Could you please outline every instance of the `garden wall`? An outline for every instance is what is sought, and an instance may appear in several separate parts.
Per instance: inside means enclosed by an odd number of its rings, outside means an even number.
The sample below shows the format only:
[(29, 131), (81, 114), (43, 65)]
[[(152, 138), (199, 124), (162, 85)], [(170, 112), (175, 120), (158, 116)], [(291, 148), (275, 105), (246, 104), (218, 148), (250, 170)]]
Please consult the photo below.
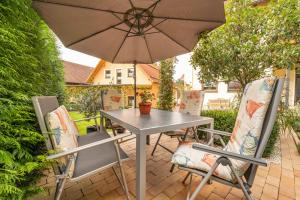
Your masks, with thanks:
[(7, 199), (24, 199), (39, 190), (34, 185), (35, 180), (39, 178), (42, 170), (46, 164), (44, 156), (40, 156), (45, 152), (43, 138), (39, 132), (35, 114), (34, 113), (31, 101), (31, 97), (37, 95), (57, 95), (62, 102), (64, 95), (63, 72), (62, 62), (59, 59), (54, 38), (52, 34), (47, 27), (40, 19), (31, 7), (31, 0), (6, 0), (0, 2), (0, 145), (0, 198)]

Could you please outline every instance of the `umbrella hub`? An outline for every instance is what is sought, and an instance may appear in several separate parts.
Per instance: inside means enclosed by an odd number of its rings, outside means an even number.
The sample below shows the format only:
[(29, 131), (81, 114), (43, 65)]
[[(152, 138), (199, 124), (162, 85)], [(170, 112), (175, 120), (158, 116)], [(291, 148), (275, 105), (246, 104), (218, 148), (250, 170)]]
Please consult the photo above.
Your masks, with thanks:
[(126, 12), (124, 15), (124, 19), (125, 23), (131, 29), (130, 32), (134, 31), (136, 35), (143, 35), (144, 33), (144, 29), (149, 26), (150, 26), (153, 21), (153, 17), (152, 13), (148, 10), (143, 8), (134, 7), (126, 11)]

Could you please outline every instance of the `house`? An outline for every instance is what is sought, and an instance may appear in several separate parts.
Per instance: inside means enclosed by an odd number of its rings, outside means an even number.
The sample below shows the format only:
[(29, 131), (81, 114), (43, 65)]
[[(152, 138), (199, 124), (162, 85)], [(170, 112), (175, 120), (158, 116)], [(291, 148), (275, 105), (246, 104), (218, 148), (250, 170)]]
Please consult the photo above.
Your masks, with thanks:
[(197, 70), (193, 70), (192, 79), (192, 89), (195, 90), (202, 90), (205, 92), (203, 104), (203, 109), (227, 109), (233, 106), (234, 106), (234, 101), (240, 90), (240, 85), (238, 82), (234, 81), (227, 83), (223, 81), (213, 82), (199, 82), (199, 71)]
[(286, 97), (282, 100), (285, 102), (287, 102), (286, 105), (290, 106), (294, 106), (295, 104), (300, 102), (300, 64), (297, 65), (291, 69), (283, 69), (275, 70), (274, 74), (279, 77), (286, 77), (286, 80), (284, 88), (283, 95)]
[[(101, 60), (94, 69), (91, 73), (87, 79), (86, 83), (91, 85), (112, 86), (120, 86), (124, 92), (125, 98), (125, 106), (129, 107), (133, 106), (134, 98), (134, 91), (133, 87), (134, 81), (134, 68), (133, 64), (117, 64), (106, 62), (108, 61)], [(158, 98), (159, 88), (159, 67), (155, 65), (151, 64), (137, 64), (136, 67), (137, 85), (138, 93), (145, 89), (151, 91), (154, 95), (154, 99), (152, 102), (153, 106), (156, 107)], [(140, 98), (137, 98), (138, 103)]]
[(86, 81), (90, 74), (93, 70), (93, 68), (91, 67), (86, 66), (70, 62), (66, 61), (63, 61), (64, 69), (64, 79), (67, 86), (76, 85), (87, 85), (87, 83)]

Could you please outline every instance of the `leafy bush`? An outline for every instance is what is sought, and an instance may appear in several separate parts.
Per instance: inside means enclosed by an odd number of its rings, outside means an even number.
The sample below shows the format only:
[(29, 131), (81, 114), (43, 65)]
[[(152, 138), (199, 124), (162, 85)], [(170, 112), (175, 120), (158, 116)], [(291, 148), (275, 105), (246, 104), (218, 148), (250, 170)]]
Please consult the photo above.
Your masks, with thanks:
[(284, 134), (286, 130), (287, 130), (291, 131), (289, 130), (294, 129), (296, 132), (300, 127), (300, 106), (298, 103), (295, 107), (286, 109), (282, 108), (282, 109), (279, 115), (279, 119), (281, 127), (281, 130), (283, 134)]
[[(214, 129), (224, 131), (231, 133), (234, 127), (235, 122), (237, 115), (237, 110), (205, 110), (207, 111), (202, 111), (201, 116), (205, 116), (214, 118)], [(279, 135), (279, 126), (277, 121), (274, 125), (273, 130), (269, 139), (265, 150), (263, 156), (266, 157), (270, 156), (273, 150), (275, 144)], [(229, 138), (228, 137), (224, 137), (224, 142), (227, 143)]]
[(41, 190), (35, 187), (35, 181), (42, 175), (41, 171), (47, 164), (43, 155), (45, 151), (44, 139), (38, 131), (38, 124), (33, 109), (31, 101), (31, 97), (37, 95), (55, 95), (59, 96), (62, 102), (64, 92), (62, 64), (58, 57), (55, 41), (52, 34), (46, 26), (32, 9), (30, 0), (8, 0), (0, 2), (0, 145), (0, 199), (24, 199)]
[(173, 81), (174, 67), (175, 62), (176, 64), (176, 60), (175, 58), (171, 58), (160, 62), (160, 80), (159, 93), (158, 108), (162, 110), (172, 110), (172, 109), (174, 105), (173, 91), (173, 87), (174, 79)]

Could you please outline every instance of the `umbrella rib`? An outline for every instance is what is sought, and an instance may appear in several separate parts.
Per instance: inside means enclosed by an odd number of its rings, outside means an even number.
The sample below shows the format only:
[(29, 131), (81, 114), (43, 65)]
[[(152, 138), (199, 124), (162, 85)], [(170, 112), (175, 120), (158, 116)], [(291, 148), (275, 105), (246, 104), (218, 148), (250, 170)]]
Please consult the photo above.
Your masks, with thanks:
[[(157, 31), (155, 32), (151, 32), (142, 34), (144, 35), (157, 34), (161, 32)], [(130, 35), (127, 37), (136, 37), (141, 36), (135, 33), (130, 32), (135, 35)], [(127, 32), (127, 31), (126, 30), (126, 32)]]
[(153, 59), (149, 48), (147, 40), (145, 35), (143, 36), (147, 49), (151, 62), (152, 63), (153, 63)]
[(159, 25), (167, 20), (168, 19), (165, 19), (163, 20), (158, 23), (154, 25), (151, 25), (151, 28), (148, 29), (144, 31), (145, 33), (151, 30), (151, 29), (155, 28)]
[(160, 19), (164, 19), (169, 20), (167, 19), (175, 20), (190, 21), (196, 21), (203, 22), (218, 23), (222, 23), (226, 22), (221, 20), (217, 20), (201, 19), (185, 18), (169, 17), (153, 16), (153, 18)]
[(190, 50), (182, 44), (177, 41), (173, 38), (163, 31), (159, 29), (156, 27), (154, 28), (156, 29), (161, 33), (167, 37), (178, 45), (185, 49), (186, 51), (190, 52)]
[[(127, 33), (129, 31), (127, 30), (115, 27), (112, 28), (114, 29), (125, 32)], [(136, 34), (135, 32), (131, 32), (131, 31), (128, 33)]]
[(123, 40), (115, 55), (113, 58), (112, 63), (116, 60), (115, 59), (119, 53), (121, 49), (127, 38), (127, 37), (129, 34), (132, 28), (134, 23), (133, 23), (130, 28)]
[[(69, 47), (82, 41), (94, 36), (98, 34), (106, 31), (119, 25), (125, 22), (125, 20), (121, 21), (121, 22), (106, 28), (102, 30), (87, 36), (82, 38), (82, 39), (79, 40), (71, 43), (71, 44), (65, 46), (68, 47)], [(158, 1), (154, 3), (147, 8), (145, 9), (147, 10), (151, 8), (157, 4), (157, 3), (161, 1), (159, 0)], [(130, 32), (132, 28), (132, 26), (129, 31)], [(36, 1), (41, 1), (39, 0), (33, 0)], [(133, 19), (134, 19), (134, 17), (130, 18)], [(45, 1), (44, 3), (46, 3)], [(120, 14), (122, 14), (121, 12)]]
[(129, 1), (129, 2), (132, 8), (134, 8), (133, 2), (130, 0)]
[(106, 12), (113, 14), (113, 13), (116, 14), (123, 14), (123, 15), (126, 13), (122, 12), (121, 12), (109, 10), (94, 8), (84, 6), (74, 5), (65, 4), (56, 2), (50, 2), (46, 1), (48, 2), (41, 0), (34, 0), (32, 1), (48, 4), (58, 5), (61, 6), (72, 7), (76, 8), (85, 9), (97, 11)]
[(73, 46), (73, 45), (78, 43), (82, 41), (92, 37), (96, 35), (106, 31), (112, 28), (114, 28), (119, 25), (125, 22), (123, 21), (120, 22), (116, 24), (101, 30), (102, 31), (99, 31), (97, 32), (84, 37), (81, 39), (71, 43), (71, 44), (66, 45), (66, 47), (68, 47)]

